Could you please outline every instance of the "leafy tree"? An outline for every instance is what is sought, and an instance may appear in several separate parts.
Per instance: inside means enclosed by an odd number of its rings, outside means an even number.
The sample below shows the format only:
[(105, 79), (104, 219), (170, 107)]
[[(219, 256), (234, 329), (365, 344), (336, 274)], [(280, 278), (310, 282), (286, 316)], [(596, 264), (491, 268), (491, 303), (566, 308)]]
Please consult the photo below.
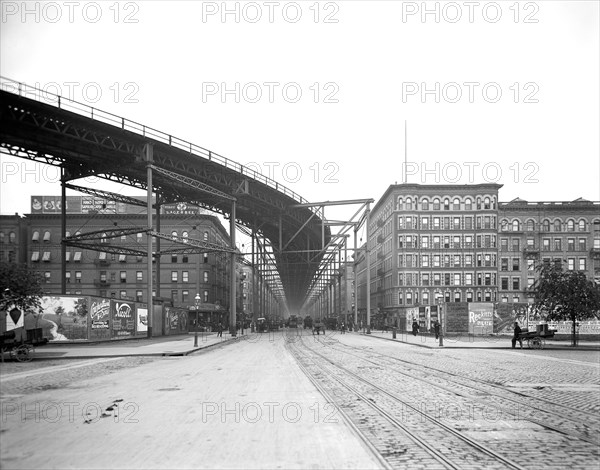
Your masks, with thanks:
[(581, 271), (568, 270), (564, 271), (561, 263), (555, 262), (544, 262), (535, 269), (539, 272), (539, 276), (530, 289), (534, 296), (533, 310), (544, 313), (547, 320), (572, 321), (572, 345), (576, 346), (576, 321), (587, 319), (595, 315), (600, 309), (600, 287), (591, 280)]
[(42, 282), (42, 278), (41, 274), (28, 268), (28, 266), (23, 264), (9, 263), (0, 263), (0, 310), (6, 310), (11, 304), (24, 311), (33, 310), (38, 310), (41, 308)]

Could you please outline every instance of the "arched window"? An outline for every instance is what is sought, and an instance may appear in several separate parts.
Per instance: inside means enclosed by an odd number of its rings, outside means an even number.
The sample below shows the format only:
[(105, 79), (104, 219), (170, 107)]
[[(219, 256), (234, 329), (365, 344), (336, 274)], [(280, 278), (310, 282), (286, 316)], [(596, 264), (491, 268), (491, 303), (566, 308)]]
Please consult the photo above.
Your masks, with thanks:
[(182, 236), (182, 238), (187, 240), (189, 235), (187, 231), (183, 231)]
[(476, 209), (479, 210), (481, 209), (481, 198), (479, 197), (477, 197), (476, 202)]
[(575, 225), (573, 220), (568, 220), (567, 225), (567, 231), (574, 231), (574, 229)]
[(422, 203), (421, 201), (421, 206), (422, 210), (429, 210), (429, 202), (427, 198), (423, 198)]
[(496, 198), (494, 198), (496, 197), (492, 198), (492, 209), (494, 209), (495, 211), (496, 207)]
[(554, 223), (554, 231), (557, 232), (561, 232), (561, 228), (562, 222), (559, 220), (555, 220)]
[(531, 219), (527, 221), (527, 231), (534, 231), (535, 229), (535, 222)]
[(440, 210), (440, 200), (439, 198), (435, 198), (433, 201), (433, 210)]
[(470, 198), (466, 198), (465, 203), (465, 210), (472, 210), (472, 200)]
[(16, 236), (15, 232), (10, 232), (9, 235), (9, 243), (15, 243), (16, 239)]
[(512, 231), (514, 231), (516, 232), (520, 231), (520, 224), (518, 220), (514, 220), (512, 223)]
[(204, 233), (204, 239), (203, 237), (204, 241), (208, 241), (209, 239), (209, 233), (210, 232), (206, 231)]
[(502, 220), (500, 224), (501, 230), (502, 231), (508, 231), (509, 229), (510, 224), (509, 223), (507, 220)]
[(172, 231), (172, 234), (171, 235), (173, 240), (175, 240), (178, 236), (178, 235), (177, 231)]
[(450, 210), (450, 202), (449, 198), (445, 198), (444, 201), (444, 210)]
[(586, 230), (586, 221), (582, 219), (579, 222), (578, 226), (578, 230), (581, 232), (587, 231)]
[(547, 232), (551, 231), (550, 230), (550, 224), (549, 220), (544, 220), (542, 224), (542, 231)]
[(453, 203), (453, 210), (460, 210), (460, 200), (458, 198), (454, 198)]
[(484, 209), (490, 209), (491, 205), (490, 204), (490, 198), (488, 197), (487, 196), (484, 200)]
[(402, 197), (398, 197), (397, 204), (397, 209), (399, 210), (403, 209), (403, 199)]
[(408, 210), (412, 210), (412, 200), (409, 196), (406, 200), (405, 209)]

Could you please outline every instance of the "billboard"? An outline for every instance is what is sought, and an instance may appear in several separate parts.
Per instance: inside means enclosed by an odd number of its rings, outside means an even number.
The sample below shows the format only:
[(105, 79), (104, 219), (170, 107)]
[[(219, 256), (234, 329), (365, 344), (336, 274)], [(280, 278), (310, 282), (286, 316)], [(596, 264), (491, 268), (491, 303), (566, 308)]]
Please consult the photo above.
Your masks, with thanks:
[(469, 334), (478, 335), (488, 335), (493, 333), (494, 319), (494, 307), (493, 303), (468, 303), (469, 317)]
[(112, 332), (112, 336), (116, 338), (120, 338), (134, 336), (135, 332), (135, 302), (120, 300), (111, 300), (110, 308), (111, 310)]
[(90, 340), (105, 339), (110, 339), (110, 300), (102, 298), (91, 298), (90, 303), (90, 325), (89, 338)]
[(48, 331), (51, 341), (88, 340), (88, 315), (89, 297), (67, 296), (43, 296), (41, 302), (40, 317), (38, 321), (38, 327)]

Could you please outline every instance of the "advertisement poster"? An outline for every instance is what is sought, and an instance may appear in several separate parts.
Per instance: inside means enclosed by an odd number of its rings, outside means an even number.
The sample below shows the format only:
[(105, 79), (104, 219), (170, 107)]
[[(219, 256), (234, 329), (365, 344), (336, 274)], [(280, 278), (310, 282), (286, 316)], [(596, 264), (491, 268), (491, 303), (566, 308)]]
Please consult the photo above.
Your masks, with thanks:
[(146, 334), (148, 329), (148, 308), (147, 304), (137, 304), (136, 327), (136, 334)]
[(135, 333), (135, 303), (123, 300), (111, 300), (112, 335), (115, 338), (132, 337)]
[(43, 296), (41, 302), (40, 317), (38, 321), (38, 328), (43, 328), (46, 335), (46, 329), (51, 342), (52, 341), (88, 340), (88, 326), (87, 322), (88, 314), (88, 304), (89, 298), (85, 297), (71, 296)]
[(415, 307), (411, 308), (407, 308), (406, 311), (406, 331), (411, 331), (412, 329), (412, 324), (414, 320), (420, 321), (419, 320), (419, 309), (418, 307)]
[(469, 334), (478, 335), (488, 335), (493, 333), (493, 304), (488, 302), (489, 303), (468, 303), (469, 313)]
[(525, 327), (527, 324), (527, 317), (528, 303), (517, 303), (499, 302), (496, 307), (496, 312), (493, 319), (494, 327), (494, 332), (497, 333), (512, 334), (514, 322), (518, 321), (521, 327)]
[(89, 338), (90, 340), (105, 339), (110, 339), (110, 332), (109, 328), (110, 324), (110, 300), (101, 298), (90, 298), (90, 329)]
[(447, 332), (460, 333), (466, 333), (469, 331), (468, 314), (468, 302), (445, 302), (445, 326)]

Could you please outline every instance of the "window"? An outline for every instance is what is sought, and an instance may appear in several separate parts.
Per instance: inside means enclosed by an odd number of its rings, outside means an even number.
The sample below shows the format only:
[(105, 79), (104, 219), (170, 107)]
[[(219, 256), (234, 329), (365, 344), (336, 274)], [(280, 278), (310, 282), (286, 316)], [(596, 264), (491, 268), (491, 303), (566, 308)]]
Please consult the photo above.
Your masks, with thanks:
[(208, 253), (204, 253), (203, 256), (203, 261), (204, 263), (208, 263), (208, 259), (209, 259)]
[(433, 255), (433, 266), (436, 267), (440, 267), (441, 257), (440, 255)]
[(428, 305), (429, 303), (429, 292), (427, 291), (423, 291), (422, 298), (422, 302), (424, 305)]
[(520, 251), (520, 240), (517, 238), (513, 238), (512, 241), (512, 251)]
[(469, 210), (468, 211), (472, 210), (472, 200), (470, 198), (466, 198), (465, 201), (465, 210)]
[(127, 291), (125, 290), (121, 290), (120, 293), (120, 298), (123, 299), (127, 299)]
[(520, 258), (513, 258), (512, 261), (512, 270), (515, 271), (519, 271), (520, 269)]
[(421, 220), (421, 229), (424, 230), (429, 230), (429, 217), (422, 217)]
[(461, 277), (460, 273), (456, 273), (453, 275), (454, 279), (454, 285), (460, 285)]
[(138, 302), (142, 302), (143, 300), (143, 291), (141, 290), (136, 290), (136, 301)]
[(526, 230), (529, 231), (534, 231), (535, 229), (535, 222), (532, 220), (528, 220), (527, 223)]
[(403, 285), (403, 275), (402, 273), (398, 273), (398, 285), (401, 286)]
[(37, 252), (32, 252), (31, 262), (38, 262), (40, 259), (40, 252), (36, 251)]
[(188, 255), (182, 255), (182, 263), (187, 263), (189, 262), (189, 258)]
[(578, 229), (581, 233), (582, 232), (586, 231), (586, 221), (584, 220), (580, 220), (578, 225)]
[(209, 300), (209, 292), (208, 290), (204, 290), (203, 293), (203, 299), (204, 303), (207, 303)]
[(423, 255), (422, 258), (422, 267), (428, 267), (429, 265), (429, 256), (427, 255)]
[(520, 231), (520, 224), (518, 220), (514, 220), (512, 223), (512, 231), (516, 232)]
[(460, 200), (458, 198), (454, 198), (453, 203), (453, 210), (460, 210)]
[(567, 231), (571, 232), (575, 230), (575, 225), (573, 220), (569, 220), (567, 223)]
[(410, 197), (406, 199), (405, 208), (407, 210), (412, 210), (412, 200)]
[(122, 283), (126, 283), (127, 281), (127, 272), (125, 271), (120, 271), (120, 282)]
[(171, 257), (171, 263), (177, 263), (178, 261), (178, 256), (176, 254), (172, 254)]
[(122, 263), (126, 263), (126, 256), (127, 255), (121, 254), (119, 256), (119, 262)]
[(461, 236), (454, 236), (453, 239), (453, 248), (461, 248), (460, 237)]
[(451, 277), (450, 273), (444, 273), (444, 285), (449, 286), (450, 284)]
[(407, 286), (411, 286), (412, 284), (412, 273), (406, 273), (405, 280), (405, 285)]
[(182, 234), (182, 239), (183, 237), (184, 241), (188, 241), (187, 240), (189, 236), (188, 232), (187, 231), (183, 231)]
[(66, 283), (70, 283), (71, 279), (71, 273), (72, 272), (69, 271), (65, 272), (65, 275)]
[(46, 271), (45, 273), (44, 271), (44, 279), (46, 283), (49, 283), (51, 279), (51, 273), (50, 271)]
[(454, 255), (454, 265), (455, 267), (459, 267), (461, 264), (461, 260), (460, 255)]
[(176, 271), (172, 271), (171, 274), (171, 282), (177, 282), (178, 280), (178, 272)]
[(50, 242), (51, 238), (51, 234), (50, 231), (45, 231), (43, 241), (46, 242)]
[(579, 251), (585, 251), (586, 249), (586, 239), (584, 238), (579, 238), (579, 242), (578, 247)]
[(460, 291), (456, 291), (454, 294), (454, 302), (461, 302), (461, 295)]
[(422, 236), (421, 239), (421, 248), (427, 249), (428, 247), (429, 249), (429, 237), (427, 236)]
[(174, 304), (177, 300), (178, 294), (178, 290), (171, 290), (171, 299)]
[(412, 305), (412, 292), (408, 291), (410, 292), (406, 292), (406, 304), (410, 305), (411, 303)]
[(136, 234), (137, 242), (137, 243), (141, 243), (143, 240), (143, 233), (138, 233)]
[(429, 210), (429, 203), (427, 198), (424, 198), (421, 203), (421, 206), (422, 210)]
[(105, 252), (100, 252), (98, 258), (100, 260), (106, 260), (107, 258), (107, 253)]
[(433, 220), (433, 229), (435, 230), (439, 230), (440, 228), (440, 217), (434, 217)]
[(486, 286), (488, 286), (492, 284), (491, 281), (491, 274), (489, 273), (485, 273), (484, 276), (484, 281)]
[(531, 289), (535, 281), (535, 279), (533, 278), (527, 278), (527, 285), (528, 289)]
[(509, 278), (507, 277), (501, 277), (501, 290), (508, 290), (509, 280)]
[(39, 242), (39, 238), (40, 234), (38, 230), (34, 231), (32, 237), (32, 241), (37, 242)]
[(484, 202), (484, 209), (489, 209), (491, 208), (490, 199), (489, 197), (485, 197)]
[(518, 277), (513, 277), (512, 280), (512, 290), (520, 290), (520, 278)]
[(182, 290), (182, 303), (187, 303), (189, 299), (189, 291), (187, 290)]
[(203, 274), (203, 281), (204, 283), (208, 283), (209, 281), (209, 273), (208, 271), (204, 271)]
[(560, 238), (555, 238), (554, 241), (554, 251), (562, 251), (561, 240)]
[(10, 232), (9, 235), (9, 243), (14, 244), (16, 240), (16, 236), (15, 232)]
[(567, 241), (567, 251), (575, 251), (575, 239), (573, 238), (568, 238)]
[(550, 239), (548, 238), (544, 238), (542, 241), (542, 250), (545, 251), (550, 251)]
[(550, 230), (550, 222), (548, 220), (544, 220), (542, 223), (542, 231), (545, 232), (549, 232)]
[(143, 280), (143, 271), (137, 271), (136, 274), (136, 281), (138, 282), (142, 282)]
[(456, 230), (460, 230), (461, 228), (461, 218), (459, 217), (454, 217), (453, 220), (453, 226), (452, 228)]
[(429, 274), (422, 274), (422, 286), (429, 286)]
[(465, 273), (465, 285), (473, 285), (473, 274), (471, 273)]
[(449, 198), (445, 198), (444, 201), (444, 210), (450, 210), (450, 202)]
[(178, 238), (178, 232), (174, 230), (173, 232), (172, 230), (171, 237), (174, 241), (175, 240)]
[(508, 239), (506, 238), (501, 238), (501, 242), (500, 247), (501, 251), (508, 251)]
[(527, 262), (527, 270), (530, 271), (534, 271), (535, 269), (535, 261), (531, 259), (528, 259)]
[(205, 241), (209, 241), (209, 232), (207, 231), (205, 231), (203, 236), (203, 240)]
[(466, 255), (465, 256), (465, 265), (466, 267), (470, 267), (473, 266), (473, 255), (468, 254)]
[(556, 220), (554, 223), (554, 231), (557, 232), (561, 232), (561, 225), (562, 225), (560, 220)]
[(439, 198), (435, 198), (433, 201), (433, 210), (440, 210), (440, 200)]
[(102, 233), (100, 241), (100, 243), (107, 243), (107, 235), (106, 233)]
[(579, 270), (586, 270), (586, 258), (579, 258)]
[(51, 258), (51, 253), (48, 251), (43, 253), (42, 261), (45, 262), (49, 262)]
[(75, 271), (75, 279), (76, 283), (81, 283), (82, 277), (82, 272), (80, 271)]

